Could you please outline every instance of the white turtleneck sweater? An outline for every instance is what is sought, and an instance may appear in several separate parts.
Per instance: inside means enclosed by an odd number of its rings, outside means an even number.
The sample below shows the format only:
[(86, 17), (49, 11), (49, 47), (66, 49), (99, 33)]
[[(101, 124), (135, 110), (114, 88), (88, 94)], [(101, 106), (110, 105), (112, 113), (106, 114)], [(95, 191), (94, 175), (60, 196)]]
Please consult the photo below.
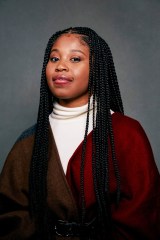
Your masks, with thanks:
[[(79, 145), (83, 140), (85, 131), (87, 114), (88, 104), (84, 105), (80, 107), (73, 108), (69, 108), (61, 106), (58, 102), (54, 103), (53, 112), (50, 114), (49, 119), (51, 127), (54, 137), (59, 154), (62, 165), (65, 173), (66, 173), (69, 160)], [(90, 133), (93, 129), (93, 125), (92, 121), (93, 117), (93, 100), (91, 96), (90, 105), (89, 120), (89, 124), (88, 133)]]
[[(71, 157), (79, 145), (83, 140), (85, 131), (87, 114), (88, 103), (85, 105), (79, 107), (71, 108), (64, 107), (59, 104), (58, 102), (54, 103), (53, 112), (50, 114), (49, 119), (51, 127), (55, 140), (59, 154), (62, 165), (65, 173), (66, 173), (68, 162)], [(91, 99), (89, 117), (89, 124), (88, 133), (92, 131), (93, 127), (92, 121), (93, 115), (93, 101), (91, 97)]]

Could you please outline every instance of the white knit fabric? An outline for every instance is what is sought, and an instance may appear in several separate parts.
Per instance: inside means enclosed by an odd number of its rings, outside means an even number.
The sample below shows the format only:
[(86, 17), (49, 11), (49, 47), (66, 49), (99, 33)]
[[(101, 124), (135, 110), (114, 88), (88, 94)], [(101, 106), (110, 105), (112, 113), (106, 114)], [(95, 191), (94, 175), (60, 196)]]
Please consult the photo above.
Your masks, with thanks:
[[(72, 108), (67, 108), (62, 106), (56, 102), (54, 105), (53, 112), (50, 114), (49, 119), (51, 127), (55, 140), (59, 154), (62, 165), (65, 173), (66, 173), (68, 162), (71, 157), (81, 142), (83, 141), (84, 137), (85, 130), (88, 104), (85, 105), (80, 107)], [(92, 121), (93, 113), (93, 101), (91, 100), (89, 119), (89, 126), (88, 133), (92, 131), (93, 127)]]
[[(68, 162), (71, 157), (81, 142), (83, 141), (84, 137), (85, 130), (86, 124), (87, 112), (88, 104), (85, 105), (80, 107), (72, 108), (68, 108), (61, 106), (58, 102), (54, 103), (53, 112), (50, 114), (49, 119), (51, 127), (55, 140), (59, 154), (62, 165), (65, 173), (66, 173)], [(90, 103), (89, 124), (88, 133), (90, 133), (93, 129), (92, 119), (93, 117), (93, 102), (92, 97)]]

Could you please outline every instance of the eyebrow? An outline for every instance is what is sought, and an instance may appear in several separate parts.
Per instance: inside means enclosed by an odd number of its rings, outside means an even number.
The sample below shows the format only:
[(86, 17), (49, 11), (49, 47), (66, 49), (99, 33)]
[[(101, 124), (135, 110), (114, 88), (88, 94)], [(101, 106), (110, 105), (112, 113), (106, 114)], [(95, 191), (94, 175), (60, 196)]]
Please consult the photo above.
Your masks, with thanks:
[[(86, 55), (83, 51), (76, 49), (72, 49), (71, 52), (79, 52), (86, 56)], [(57, 49), (52, 49), (51, 52), (59, 52), (59, 50)]]

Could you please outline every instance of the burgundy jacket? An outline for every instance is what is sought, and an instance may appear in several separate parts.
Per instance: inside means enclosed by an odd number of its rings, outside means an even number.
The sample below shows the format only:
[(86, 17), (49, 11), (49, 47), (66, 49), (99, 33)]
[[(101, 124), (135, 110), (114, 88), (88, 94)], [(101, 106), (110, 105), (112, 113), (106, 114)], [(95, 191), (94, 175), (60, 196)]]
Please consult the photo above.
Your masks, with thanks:
[[(115, 142), (115, 149), (121, 177), (121, 199), (118, 209), (115, 200), (116, 183), (113, 169), (112, 162), (109, 163), (110, 169), (110, 183), (112, 216), (114, 228), (114, 240), (160, 240), (160, 176), (155, 163), (150, 145), (145, 133), (140, 124), (136, 121), (119, 113), (112, 114), (112, 120)], [(7, 158), (0, 177), (0, 239), (3, 240), (27, 240), (34, 239), (35, 225), (29, 214), (28, 189), (28, 176), (34, 141), (34, 131), (27, 132), (13, 147)], [(73, 154), (69, 162), (67, 172), (65, 176), (53, 136), (50, 128), (49, 141), (49, 162), (47, 182), (48, 186), (48, 204), (51, 210), (58, 219), (69, 221), (79, 221), (79, 216), (78, 212), (80, 197), (80, 165), (82, 146), (82, 142), (78, 147)], [(85, 170), (84, 174), (85, 178), (85, 195), (88, 218), (95, 216), (95, 195), (93, 186), (92, 167), (92, 131), (88, 136), (86, 153)], [(61, 239), (74, 240), (79, 238), (72, 238), (53, 236), (53, 239)]]

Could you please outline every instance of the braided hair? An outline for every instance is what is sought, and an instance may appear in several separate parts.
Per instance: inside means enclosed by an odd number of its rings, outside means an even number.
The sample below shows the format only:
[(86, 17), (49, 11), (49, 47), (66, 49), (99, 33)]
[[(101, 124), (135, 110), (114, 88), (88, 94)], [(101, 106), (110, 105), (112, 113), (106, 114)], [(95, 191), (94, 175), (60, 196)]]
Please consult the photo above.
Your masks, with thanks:
[(118, 83), (111, 51), (107, 43), (91, 29), (86, 27), (74, 27), (57, 32), (50, 38), (45, 53), (41, 77), (40, 100), (34, 146), (32, 159), (30, 169), (29, 184), (31, 213), (37, 221), (37, 230), (40, 234), (38, 239), (43, 239), (45, 234), (45, 239), (49, 239), (50, 231), (47, 227), (48, 215), (49, 217), (47, 202), (47, 180), (48, 158), (49, 134), (49, 115), (53, 109), (53, 103), (56, 99), (51, 93), (47, 84), (46, 77), (46, 68), (49, 58), (51, 49), (54, 43), (62, 34), (71, 33), (80, 35), (83, 41), (89, 46), (90, 52), (90, 58), (89, 62), (90, 66), (89, 81), (88, 92), (89, 90), (88, 111), (82, 151), (81, 166), (80, 172), (81, 210), (81, 222), (84, 223), (86, 211), (85, 204), (84, 181), (85, 152), (86, 148), (89, 119), (90, 99), (91, 93), (93, 96), (93, 132), (92, 163), (94, 188), (97, 206), (97, 217), (102, 234), (102, 238), (108, 236), (108, 232), (111, 231), (112, 223), (110, 204), (109, 183), (109, 141), (111, 146), (111, 153), (117, 185), (117, 201), (119, 201), (120, 195), (120, 175), (116, 158), (114, 139), (110, 110), (123, 113), (123, 106), (120, 94)]

